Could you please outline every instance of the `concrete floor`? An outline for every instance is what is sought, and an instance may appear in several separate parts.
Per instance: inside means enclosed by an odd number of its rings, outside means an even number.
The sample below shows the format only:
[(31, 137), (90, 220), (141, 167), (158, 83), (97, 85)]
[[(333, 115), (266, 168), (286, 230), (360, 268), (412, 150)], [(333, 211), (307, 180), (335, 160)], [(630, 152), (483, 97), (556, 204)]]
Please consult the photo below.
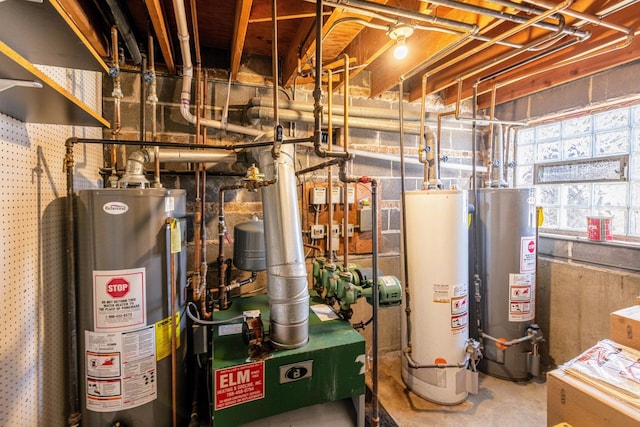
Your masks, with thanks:
[(479, 375), (479, 391), (477, 395), (470, 395), (466, 401), (458, 405), (448, 406), (438, 405), (425, 400), (406, 389), (401, 377), (401, 354), (398, 352), (385, 355), (379, 359), (379, 382), (378, 386), (379, 402), (399, 427), (426, 426), (500, 426), (537, 427), (546, 425), (546, 385), (542, 379), (518, 383), (502, 380), (483, 374)]
[[(379, 378), (378, 389), (380, 408), (380, 426), (386, 427), (443, 426), (475, 426), (538, 427), (546, 425), (546, 385), (543, 379), (517, 383), (498, 379), (482, 374), (479, 378), (479, 394), (470, 395), (466, 401), (458, 405), (444, 406), (428, 402), (406, 389), (401, 377), (401, 352), (393, 352), (381, 356), (379, 360)], [(350, 400), (346, 400), (303, 408), (246, 424), (242, 427), (275, 427), (332, 426), (347, 427), (356, 426), (356, 415)], [(372, 409), (368, 401), (366, 413), (368, 427)], [(371, 380), (367, 377), (367, 384), (371, 389)]]

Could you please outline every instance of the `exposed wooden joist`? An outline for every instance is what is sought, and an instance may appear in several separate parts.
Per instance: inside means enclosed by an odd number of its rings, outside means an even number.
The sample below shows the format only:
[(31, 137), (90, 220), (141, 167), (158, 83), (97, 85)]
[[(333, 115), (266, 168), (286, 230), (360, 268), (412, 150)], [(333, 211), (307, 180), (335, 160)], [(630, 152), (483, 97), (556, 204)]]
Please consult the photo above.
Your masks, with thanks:
[[(308, 36), (302, 42), (301, 49), (290, 49), (286, 56), (282, 73), (284, 88), (293, 85), (293, 80), (297, 73), (298, 63), (299, 58), (301, 63), (305, 63), (310, 57), (314, 56), (316, 43), (315, 40), (315, 28), (313, 31), (309, 31)], [(333, 23), (341, 17), (342, 11), (335, 9), (323, 25), (322, 32), (324, 36)], [(315, 27), (315, 19), (312, 27)]]
[[(371, 28), (365, 28), (351, 43), (346, 50), (347, 54), (353, 58), (357, 58), (360, 65), (365, 66), (372, 63), (390, 48), (394, 46), (395, 42), (383, 31)], [(350, 71), (350, 78), (354, 77), (366, 68), (364, 67), (356, 67)], [(334, 87), (338, 90), (342, 85), (342, 81)]]
[(171, 48), (169, 35), (165, 23), (165, 18), (163, 10), (159, 0), (145, 0), (145, 2), (152, 24), (154, 31), (164, 59), (165, 64), (170, 73), (175, 73), (175, 64)]
[(88, 16), (77, 0), (57, 0), (57, 2), (51, 2), (53, 6), (56, 7), (56, 3), (60, 6), (72, 21), (83, 36), (98, 55), (105, 58), (110, 56), (107, 40), (98, 33), (93, 25), (92, 26)]
[[(422, 75), (425, 70), (420, 68), (442, 50), (459, 39), (462, 35), (443, 34), (435, 31), (418, 30), (406, 41), (410, 54), (405, 60), (397, 61), (393, 58), (391, 52), (381, 56), (369, 69), (372, 73), (371, 86), (371, 96), (375, 97), (396, 86), (400, 75)], [(456, 21), (476, 24), (482, 29), (481, 33), (486, 34), (500, 24), (500, 20), (484, 16), (477, 16), (475, 21), (470, 22), (470, 16), (459, 10), (450, 10), (441, 16)], [(458, 48), (476, 42), (471, 39), (466, 39)]]
[[(353, 23), (337, 24), (343, 18), (357, 17), (365, 21), (370, 21), (371, 17), (358, 16), (353, 13), (345, 11), (339, 8), (334, 8), (329, 16), (323, 24), (322, 33), (324, 37), (330, 30), (332, 32), (324, 43), (323, 48), (323, 59), (334, 60), (344, 48), (353, 41), (358, 34), (363, 30), (363, 25)], [(302, 64), (315, 55), (315, 31), (313, 31), (305, 41), (300, 50), (294, 52), (299, 55)], [(285, 60), (285, 65), (283, 69), (283, 80), (285, 87), (291, 85), (297, 72), (297, 68), (298, 58), (292, 58), (288, 56)], [(374, 0), (375, 3), (385, 4), (388, 0)], [(362, 63), (359, 58), (357, 62)], [(295, 67), (291, 66), (295, 63)]]
[[(575, 80), (576, 76), (585, 77), (637, 60), (640, 55), (640, 41), (637, 35), (633, 42), (625, 48), (595, 51), (602, 53), (595, 56), (588, 56), (579, 62), (571, 62), (570, 58), (572, 54), (568, 53), (550, 57), (537, 63), (533, 66), (524, 67), (503, 77), (497, 82), (488, 81), (486, 85), (480, 88), (483, 93), (494, 83), (498, 83), (499, 87), (496, 94), (496, 103), (498, 104), (506, 102)], [(479, 107), (484, 108), (490, 104), (489, 94), (480, 94), (478, 101)], [(509, 85), (501, 86), (499, 81), (504, 82), (511, 81)], [(580, 50), (585, 51), (590, 50), (587, 46), (581, 46)]]
[(254, 0), (238, 0), (236, 5), (232, 43), (231, 50), (231, 76), (233, 80), (236, 80), (240, 66), (241, 59), (248, 26), (251, 9)]

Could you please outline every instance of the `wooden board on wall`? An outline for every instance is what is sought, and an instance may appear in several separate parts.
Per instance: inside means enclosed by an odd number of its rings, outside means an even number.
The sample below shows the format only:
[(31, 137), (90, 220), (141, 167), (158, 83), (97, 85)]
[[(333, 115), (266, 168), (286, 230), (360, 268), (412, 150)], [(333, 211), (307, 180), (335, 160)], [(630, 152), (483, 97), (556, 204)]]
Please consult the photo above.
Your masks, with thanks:
[[(372, 254), (372, 231), (359, 231), (360, 217), (360, 212), (365, 206), (371, 207), (371, 184), (354, 183), (349, 185), (354, 191), (354, 203), (349, 205), (348, 223), (354, 225), (354, 231), (353, 236), (349, 238), (349, 254)], [(302, 214), (302, 226), (306, 244), (312, 242), (309, 231), (313, 224), (329, 225), (329, 210), (327, 204), (318, 206), (311, 204), (311, 194), (315, 187), (328, 188), (328, 182), (304, 182), (302, 190), (301, 210)], [(333, 222), (342, 226), (345, 213), (341, 195), (338, 203), (334, 204)], [(327, 244), (326, 237), (313, 241), (314, 245), (321, 248), (323, 254)], [(344, 242), (341, 236), (337, 255), (344, 254)], [(381, 230), (378, 226), (378, 242), (380, 247), (381, 235)], [(343, 190), (344, 183), (335, 183), (333, 187), (338, 186)], [(380, 224), (380, 211), (378, 207), (378, 224)]]

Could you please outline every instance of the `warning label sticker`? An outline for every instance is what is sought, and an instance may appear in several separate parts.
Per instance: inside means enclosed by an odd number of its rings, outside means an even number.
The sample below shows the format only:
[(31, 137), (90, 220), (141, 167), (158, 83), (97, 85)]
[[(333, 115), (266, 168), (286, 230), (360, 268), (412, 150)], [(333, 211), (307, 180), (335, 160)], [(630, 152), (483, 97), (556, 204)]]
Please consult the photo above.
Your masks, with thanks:
[(449, 289), (449, 285), (443, 284), (433, 284), (433, 302), (440, 303), (450, 303)]
[(452, 330), (456, 331), (458, 330), (462, 330), (467, 327), (468, 321), (468, 315), (469, 314), (465, 313), (464, 314), (456, 315), (451, 317), (451, 326)]
[(91, 411), (102, 412), (133, 408), (155, 400), (157, 396), (157, 369), (155, 355), (155, 328), (151, 326), (136, 331), (124, 332), (110, 332), (106, 333), (85, 331), (86, 401), (86, 408)]
[(146, 326), (146, 304), (145, 267), (135, 269), (121, 270), (93, 271), (94, 311), (94, 330), (99, 331), (126, 331)]
[(535, 317), (535, 274), (509, 274), (509, 321), (517, 322), (522, 321), (532, 321)]
[(520, 254), (520, 273), (536, 272), (536, 260), (537, 248), (536, 239), (534, 235), (529, 237), (521, 237)]
[(462, 297), (452, 298), (451, 303), (451, 315), (455, 315), (468, 312), (467, 311), (468, 306), (467, 301), (467, 297), (466, 296)]
[(265, 393), (264, 374), (264, 361), (252, 363), (215, 370), (215, 410), (218, 410), (252, 401), (264, 398)]
[[(156, 359), (159, 361), (166, 357), (170, 356), (171, 352), (171, 316), (155, 323), (156, 333), (156, 348), (157, 352)], [(176, 348), (180, 348), (180, 313), (176, 311), (175, 318), (175, 330)]]

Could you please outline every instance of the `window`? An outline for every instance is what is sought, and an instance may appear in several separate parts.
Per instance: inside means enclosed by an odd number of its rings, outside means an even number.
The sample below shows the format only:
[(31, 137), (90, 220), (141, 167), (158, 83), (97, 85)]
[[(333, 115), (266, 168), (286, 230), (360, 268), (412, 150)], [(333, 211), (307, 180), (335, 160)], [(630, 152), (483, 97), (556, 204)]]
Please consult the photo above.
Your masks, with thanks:
[(620, 236), (628, 236), (635, 240), (640, 237), (640, 104), (612, 109), (578, 117), (572, 117), (519, 129), (517, 136), (515, 182), (516, 187), (536, 186), (537, 190), (538, 205), (543, 207), (544, 215), (543, 231), (586, 232), (586, 217), (593, 215), (612, 216), (613, 233)]

